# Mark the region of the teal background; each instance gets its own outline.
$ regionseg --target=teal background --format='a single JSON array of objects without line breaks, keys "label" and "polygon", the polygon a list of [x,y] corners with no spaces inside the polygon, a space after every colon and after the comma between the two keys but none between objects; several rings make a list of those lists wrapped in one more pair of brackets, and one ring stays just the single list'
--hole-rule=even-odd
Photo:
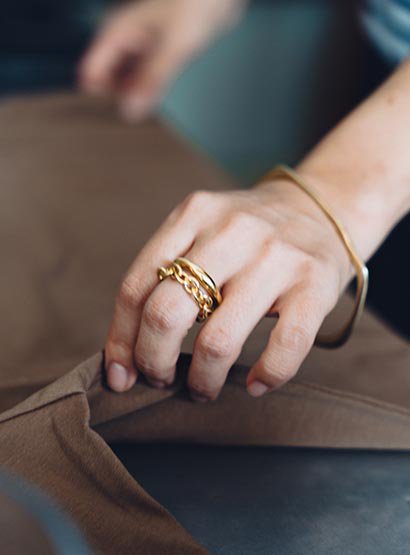
[{"label": "teal background", "polygon": [[174,85],[166,97],[161,112],[195,143],[209,154],[243,183],[250,184],[259,174],[279,161],[293,164],[361,97],[363,86],[363,75],[368,72],[369,50],[358,26],[357,1],[286,0],[266,2],[254,2],[240,26],[221,39],[187,69]]}]

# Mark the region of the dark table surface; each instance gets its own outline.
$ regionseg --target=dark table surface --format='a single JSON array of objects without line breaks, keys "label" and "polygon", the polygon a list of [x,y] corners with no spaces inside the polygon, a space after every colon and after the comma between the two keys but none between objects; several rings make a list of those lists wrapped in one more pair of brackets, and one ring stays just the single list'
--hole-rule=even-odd
[{"label": "dark table surface", "polygon": [[213,553],[220,555],[308,555],[408,555],[410,548],[410,453],[282,448],[257,448],[168,445],[133,445],[117,444],[113,449],[136,480],[174,515],[191,533],[195,538]]}]

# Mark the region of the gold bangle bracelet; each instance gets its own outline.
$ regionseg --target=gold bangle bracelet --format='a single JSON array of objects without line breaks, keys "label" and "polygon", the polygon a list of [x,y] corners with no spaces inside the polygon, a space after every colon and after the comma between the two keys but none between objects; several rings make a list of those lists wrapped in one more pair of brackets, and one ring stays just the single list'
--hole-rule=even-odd
[{"label": "gold bangle bracelet", "polygon": [[320,333],[315,340],[315,345],[327,348],[335,348],[341,346],[348,340],[360,318],[364,308],[368,288],[369,274],[368,269],[356,252],[351,240],[347,232],[341,223],[333,214],[331,210],[294,170],[285,165],[278,165],[263,177],[260,183],[280,178],[289,180],[295,184],[309,196],[323,212],[334,228],[344,245],[353,266],[356,272],[356,283],[355,306],[350,317],[342,328],[336,332],[324,335]]}]

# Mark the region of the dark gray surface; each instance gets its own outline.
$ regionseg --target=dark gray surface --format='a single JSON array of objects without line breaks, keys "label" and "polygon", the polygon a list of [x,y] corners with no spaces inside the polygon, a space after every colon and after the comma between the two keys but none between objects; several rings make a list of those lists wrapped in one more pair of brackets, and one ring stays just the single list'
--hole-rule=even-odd
[{"label": "dark gray surface", "polygon": [[116,445],[114,450],[131,473],[147,491],[171,511],[199,542],[217,555],[408,555],[410,548],[410,454],[402,453],[264,448],[243,448],[166,445]]}]

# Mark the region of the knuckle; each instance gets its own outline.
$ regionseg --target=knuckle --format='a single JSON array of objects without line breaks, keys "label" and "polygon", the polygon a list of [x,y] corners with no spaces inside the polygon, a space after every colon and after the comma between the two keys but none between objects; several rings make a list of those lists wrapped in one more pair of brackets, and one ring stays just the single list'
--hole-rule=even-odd
[{"label": "knuckle", "polygon": [[209,331],[200,335],[196,347],[203,358],[216,359],[229,359],[233,357],[236,350],[232,337],[224,331],[218,329],[214,331]]},{"label": "knuckle", "polygon": [[261,243],[260,254],[262,260],[266,260],[270,261],[278,258],[283,248],[282,242],[276,236],[270,235]]},{"label": "knuckle", "polygon": [[263,259],[273,260],[286,260],[297,270],[299,275],[305,276],[306,278],[312,275],[317,275],[317,261],[314,256],[290,242],[283,237],[271,232],[262,243],[261,248],[261,255]]},{"label": "knuckle", "polygon": [[127,277],[123,282],[120,289],[119,293],[118,298],[119,303],[126,308],[131,309],[136,309],[139,305],[141,299],[142,293],[138,286],[138,282],[136,278]]},{"label": "knuckle", "polygon": [[242,210],[237,210],[229,215],[227,223],[229,227],[235,230],[245,230],[254,229],[259,222],[259,218],[249,212]]},{"label": "knuckle", "polygon": [[189,214],[197,214],[197,211],[202,209],[210,205],[214,200],[214,195],[211,191],[203,190],[197,190],[187,195],[180,205],[180,210],[182,215]]},{"label": "knuckle", "polygon": [[177,325],[179,318],[178,313],[170,303],[168,299],[161,301],[156,298],[150,298],[145,305],[143,313],[143,321],[148,327],[156,332],[165,333],[173,329]]},{"label": "knuckle", "polygon": [[312,340],[311,334],[308,331],[304,325],[296,324],[284,328],[277,338],[277,343],[282,350],[289,353],[305,353],[310,347]]},{"label": "knuckle", "polygon": [[240,209],[227,215],[220,232],[224,232],[230,236],[235,235],[242,236],[247,234],[251,234],[255,237],[262,238],[262,252],[263,250],[263,243],[272,237],[272,226],[262,218],[251,212]]}]

